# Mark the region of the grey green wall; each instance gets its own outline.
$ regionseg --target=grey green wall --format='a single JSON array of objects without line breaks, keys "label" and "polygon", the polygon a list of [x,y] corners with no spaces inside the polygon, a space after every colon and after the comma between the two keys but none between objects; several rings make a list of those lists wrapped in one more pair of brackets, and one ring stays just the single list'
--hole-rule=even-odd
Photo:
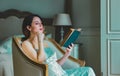
[{"label": "grey green wall", "polygon": [[64,10],[64,0],[0,0],[0,11],[3,11],[7,9],[12,9],[10,8],[15,9],[17,9],[23,11],[27,10],[25,11],[32,11],[30,12],[38,14],[44,17],[48,17],[46,18],[51,17],[52,17],[56,14],[60,12],[63,12]]}]

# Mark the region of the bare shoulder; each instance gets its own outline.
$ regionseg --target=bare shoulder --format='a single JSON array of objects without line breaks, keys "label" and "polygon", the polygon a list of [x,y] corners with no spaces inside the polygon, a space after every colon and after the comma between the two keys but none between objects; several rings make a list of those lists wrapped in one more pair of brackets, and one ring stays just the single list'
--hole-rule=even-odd
[{"label": "bare shoulder", "polygon": [[32,46],[32,44],[27,40],[26,40],[22,42],[22,46]]}]

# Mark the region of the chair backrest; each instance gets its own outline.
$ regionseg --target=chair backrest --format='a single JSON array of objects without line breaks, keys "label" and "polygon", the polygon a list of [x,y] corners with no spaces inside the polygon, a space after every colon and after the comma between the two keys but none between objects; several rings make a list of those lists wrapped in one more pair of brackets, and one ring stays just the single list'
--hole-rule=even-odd
[{"label": "chair backrest", "polygon": [[15,38],[14,36],[12,46],[13,52],[12,50],[13,60],[14,74],[14,76],[48,76],[48,71],[47,73],[48,69],[47,71],[47,65],[41,64],[36,63],[31,60],[24,55],[21,50],[22,50],[21,46],[21,42],[20,38]]}]

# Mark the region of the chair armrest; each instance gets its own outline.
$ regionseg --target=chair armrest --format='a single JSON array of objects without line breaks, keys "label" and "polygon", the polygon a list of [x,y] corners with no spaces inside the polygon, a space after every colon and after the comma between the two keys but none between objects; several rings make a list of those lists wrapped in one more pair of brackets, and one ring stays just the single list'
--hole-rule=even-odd
[{"label": "chair armrest", "polygon": [[37,67],[38,68],[42,68],[44,76],[48,76],[48,65],[47,64],[43,64],[37,63],[33,61],[30,60],[29,63],[30,64]]}]

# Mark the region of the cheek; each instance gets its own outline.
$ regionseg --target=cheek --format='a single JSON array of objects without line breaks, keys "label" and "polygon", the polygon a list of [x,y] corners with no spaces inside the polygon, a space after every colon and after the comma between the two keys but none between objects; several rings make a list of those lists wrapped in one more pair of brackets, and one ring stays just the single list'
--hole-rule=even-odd
[{"label": "cheek", "polygon": [[33,33],[34,32],[38,32],[40,30],[37,28],[32,28]]},{"label": "cheek", "polygon": [[34,33],[39,32],[43,33],[44,31],[44,29],[37,28],[33,28],[33,31]]}]

